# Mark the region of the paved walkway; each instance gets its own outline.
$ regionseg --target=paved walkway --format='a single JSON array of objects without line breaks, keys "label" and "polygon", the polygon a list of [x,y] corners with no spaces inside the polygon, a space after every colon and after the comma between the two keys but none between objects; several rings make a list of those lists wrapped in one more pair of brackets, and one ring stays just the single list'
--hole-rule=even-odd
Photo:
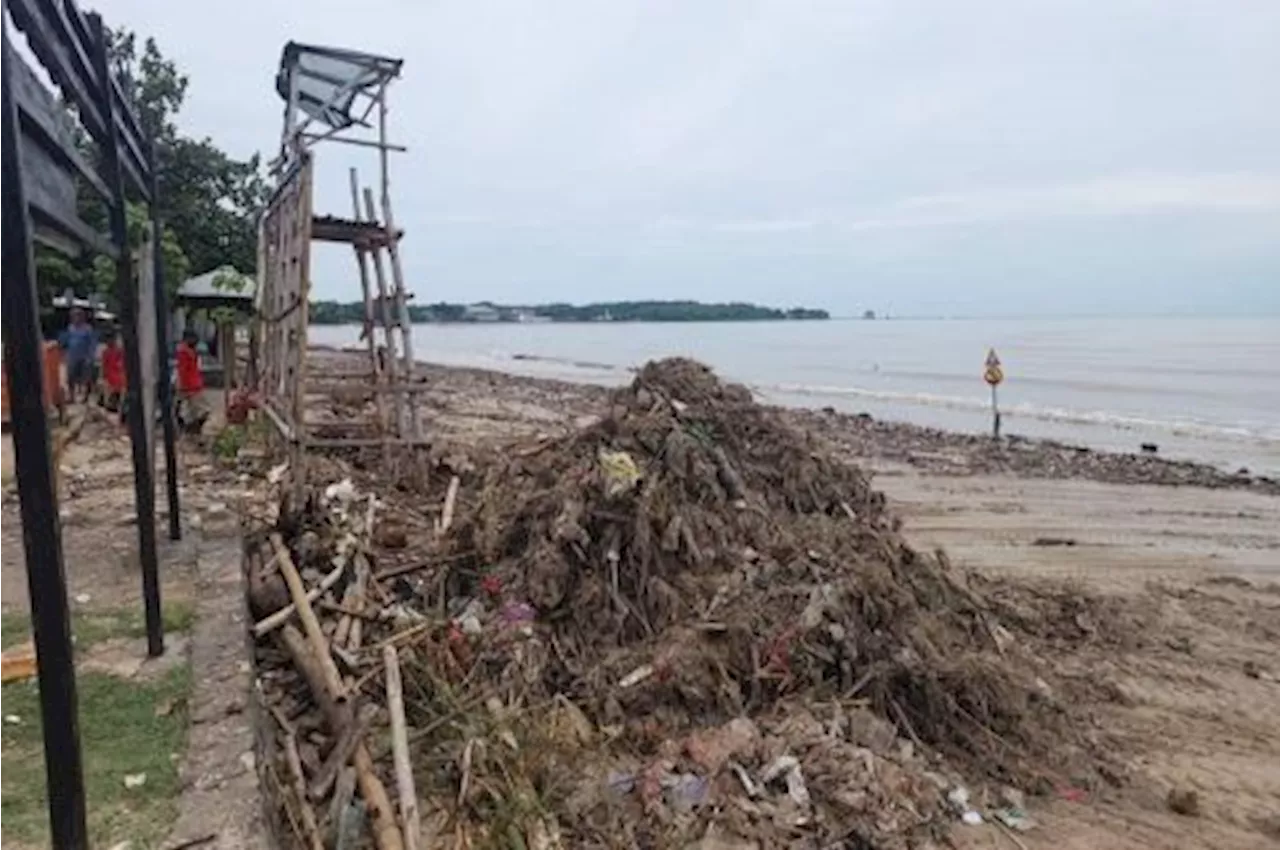
[{"label": "paved walkway", "polygon": [[190,534],[199,535],[197,567],[197,606],[191,653],[193,682],[191,728],[181,772],[184,790],[178,819],[170,837],[170,845],[211,835],[216,837],[200,846],[220,850],[265,850],[269,847],[262,822],[257,776],[254,768],[252,720],[248,705],[251,676],[246,653],[240,538],[235,535],[193,529]]}]

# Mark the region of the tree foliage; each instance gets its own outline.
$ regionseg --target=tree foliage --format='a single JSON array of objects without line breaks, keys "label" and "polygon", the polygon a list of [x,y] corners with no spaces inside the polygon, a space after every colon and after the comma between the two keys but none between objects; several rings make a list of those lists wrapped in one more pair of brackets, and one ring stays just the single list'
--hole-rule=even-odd
[{"label": "tree foliage", "polygon": [[[181,134],[177,120],[187,95],[189,79],[160,49],[154,38],[140,39],[128,29],[108,32],[108,59],[137,115],[142,131],[155,145],[158,192],[158,213],[164,226],[161,247],[165,284],[171,293],[193,273],[201,273],[227,264],[251,274],[256,266],[256,218],[269,192],[257,154],[247,160],[237,160],[222,150],[209,138],[197,139]],[[99,295],[111,300],[115,289],[114,264],[104,258],[69,258],[40,246],[36,253],[38,281],[45,300],[70,288],[82,295]],[[136,250],[141,245],[149,224],[147,207],[132,203],[127,206],[129,245]],[[80,215],[88,223],[105,232],[108,220],[99,200],[89,192],[82,193]]]},{"label": "tree foliage", "polygon": [[[743,303],[706,303],[682,300],[678,301],[628,301],[575,305],[561,303],[527,306],[483,304],[494,309],[499,321],[512,322],[525,320],[529,317],[557,322],[626,321],[657,322],[794,320],[821,320],[830,318],[826,310],[798,307],[784,310]],[[365,319],[363,302],[316,301],[311,306],[310,321],[315,324],[359,324]],[[467,305],[441,302],[434,304],[409,307],[410,320],[417,323],[432,322],[468,322]]]}]

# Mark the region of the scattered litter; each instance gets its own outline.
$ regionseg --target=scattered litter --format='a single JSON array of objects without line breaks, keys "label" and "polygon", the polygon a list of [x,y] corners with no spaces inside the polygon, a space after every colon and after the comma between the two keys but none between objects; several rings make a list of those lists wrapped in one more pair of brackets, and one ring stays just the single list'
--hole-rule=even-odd
[{"label": "scattered litter", "polygon": [[676,811],[687,812],[705,803],[708,795],[709,783],[706,779],[690,773],[684,773],[663,779],[663,783],[667,801]]},{"label": "scattered litter", "polygon": [[31,678],[37,673],[37,664],[34,644],[31,640],[20,644],[5,650],[0,657],[0,679],[6,684]]},{"label": "scattered litter", "polygon": [[1061,798],[1069,802],[1082,803],[1087,800],[1087,792],[1083,789],[1071,786],[1067,786],[1058,789],[1058,793]]},{"label": "scattered litter", "polygon": [[1036,823],[1020,808],[1011,806],[994,810],[991,815],[998,821],[1010,829],[1021,832],[1028,831],[1034,827]]},{"label": "scattered litter", "polygon": [[126,789],[138,789],[145,785],[147,781],[147,774],[143,772],[132,774],[125,774],[123,777],[123,784]]},{"label": "scattered litter", "polygon": [[1033,540],[1031,545],[1038,547],[1073,547],[1077,545],[1077,541],[1073,538],[1047,537],[1038,537]]},{"label": "scattered litter", "polygon": [[970,809],[965,811],[961,816],[962,822],[968,825],[980,825],[984,822],[981,814],[975,810]]},{"label": "scattered litter", "polygon": [[13,714],[4,715],[4,722],[11,725],[18,725],[22,723],[22,719],[19,715]]},{"label": "scattered litter", "polygon": [[654,668],[650,665],[644,665],[630,672],[619,681],[618,686],[623,689],[630,688],[642,682],[654,674]]},{"label": "scattered litter", "polygon": [[599,451],[600,468],[605,482],[605,493],[608,498],[616,498],[634,489],[641,476],[639,469],[630,454],[624,451],[610,451],[602,447]]},{"label": "scattered litter", "polygon": [[88,604],[92,598],[90,594],[86,593],[79,593],[74,597],[75,603],[82,605]]}]

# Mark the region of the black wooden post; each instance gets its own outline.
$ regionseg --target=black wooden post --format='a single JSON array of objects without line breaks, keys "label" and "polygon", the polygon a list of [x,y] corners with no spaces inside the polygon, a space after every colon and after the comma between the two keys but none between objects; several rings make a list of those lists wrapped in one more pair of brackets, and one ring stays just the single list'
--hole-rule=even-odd
[{"label": "black wooden post", "polygon": [[87,16],[90,31],[92,59],[98,79],[103,81],[104,93],[102,108],[104,129],[102,166],[104,181],[113,195],[109,202],[109,215],[112,240],[120,249],[116,265],[116,292],[125,347],[128,388],[128,420],[131,438],[140,562],[142,574],[148,653],[152,658],[164,654],[164,642],[155,529],[154,448],[148,439],[139,333],[138,299],[127,227],[126,197],[114,98],[111,89],[111,73],[107,53],[105,28],[99,15],[92,13]]},{"label": "black wooden post", "polygon": [[4,359],[10,390],[12,435],[37,664],[52,845],[57,850],[87,850],[85,793],[78,726],[78,706],[57,499],[44,390],[43,341],[39,321],[34,262],[31,247],[32,228],[19,159],[19,120],[11,90],[13,57],[8,32],[8,16],[4,14],[1,83],[3,91],[2,177],[3,187],[0,266],[3,274],[2,317]]},{"label": "black wooden post", "polygon": [[170,350],[168,304],[163,265],[163,221],[159,213],[158,159],[155,140],[153,139],[150,158],[151,176],[151,216],[154,226],[154,274],[156,317],[156,336],[159,360],[159,401],[164,447],[167,498],[169,511],[168,532],[170,541],[180,541],[182,536],[178,479],[175,424],[173,406],[173,391],[169,361]]}]

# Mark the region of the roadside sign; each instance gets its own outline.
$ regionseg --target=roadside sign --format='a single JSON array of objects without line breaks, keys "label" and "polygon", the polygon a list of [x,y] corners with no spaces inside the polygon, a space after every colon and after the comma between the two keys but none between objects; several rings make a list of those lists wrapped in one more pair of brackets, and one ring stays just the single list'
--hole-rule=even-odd
[{"label": "roadside sign", "polygon": [[993,387],[998,385],[1004,380],[1004,373],[998,356],[993,348],[989,351],[985,361],[984,376],[984,380]]}]

